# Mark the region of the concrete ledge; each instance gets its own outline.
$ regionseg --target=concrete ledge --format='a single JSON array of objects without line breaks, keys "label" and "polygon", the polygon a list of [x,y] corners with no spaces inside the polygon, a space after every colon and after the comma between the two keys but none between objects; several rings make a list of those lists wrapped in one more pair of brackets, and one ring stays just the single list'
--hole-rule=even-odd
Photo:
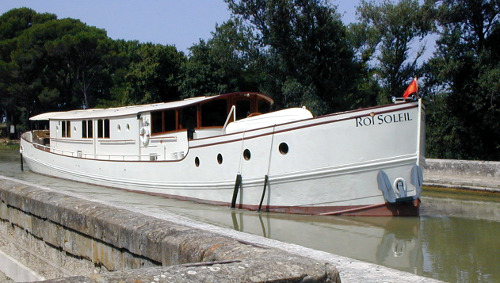
[{"label": "concrete ledge", "polygon": [[495,192],[500,192],[500,162],[484,161],[449,160],[442,159],[426,159],[426,167],[424,171],[424,185],[476,190]]},{"label": "concrete ledge", "polygon": [[[133,278],[155,282],[155,278],[172,277],[172,281],[180,281],[187,276],[192,276],[194,281],[206,281],[205,276],[219,282],[249,281],[253,282],[274,281],[301,282],[340,282],[339,273],[332,264],[290,253],[283,250],[261,246],[241,241],[215,233],[95,202],[74,197],[5,177],[0,177],[0,233],[3,239],[0,243],[0,249],[10,255],[17,255],[17,260],[39,274],[39,278],[54,279],[59,277],[78,276],[73,282],[98,282],[128,281]],[[195,263],[208,263],[208,265],[192,265]],[[69,278],[63,280],[68,283]]]},{"label": "concrete ledge", "polygon": [[491,177],[496,178],[500,177],[500,162],[490,161],[476,161],[462,160],[440,159],[426,159],[426,170],[433,173],[447,175],[463,176],[474,177]]},{"label": "concrete ledge", "polygon": [[330,280],[337,275],[324,273],[322,277],[315,277],[303,272],[302,263],[298,262],[278,262],[273,265],[274,269],[270,271],[267,260],[254,260],[252,261],[244,260],[224,263],[189,264],[166,267],[142,268],[143,269],[118,271],[86,276],[80,276],[44,281],[53,283],[58,282],[147,282],[274,282],[278,281],[295,282],[336,282]]}]

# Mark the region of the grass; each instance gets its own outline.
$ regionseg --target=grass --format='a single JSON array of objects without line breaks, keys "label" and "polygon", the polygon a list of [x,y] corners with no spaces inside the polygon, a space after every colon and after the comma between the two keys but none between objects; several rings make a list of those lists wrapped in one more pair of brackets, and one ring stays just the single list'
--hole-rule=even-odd
[{"label": "grass", "polygon": [[449,198],[450,197],[459,199],[470,200],[487,201],[500,202],[500,193],[496,192],[492,192],[476,190],[462,189],[450,188],[440,187],[424,186],[422,192],[422,196],[437,197]]},{"label": "grass", "polygon": [[0,150],[19,150],[19,140],[10,140],[2,138],[1,140],[0,138]]}]

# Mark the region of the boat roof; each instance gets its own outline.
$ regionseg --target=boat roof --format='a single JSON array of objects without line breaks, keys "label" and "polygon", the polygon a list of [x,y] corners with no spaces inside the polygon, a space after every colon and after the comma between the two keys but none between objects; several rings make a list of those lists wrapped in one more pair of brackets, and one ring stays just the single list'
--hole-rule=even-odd
[{"label": "boat roof", "polygon": [[268,96],[261,93],[251,92],[235,92],[231,93],[212,96],[204,96],[189,98],[180,101],[156,103],[150,104],[119,107],[111,108],[96,108],[81,110],[74,110],[58,112],[51,112],[43,113],[32,117],[28,120],[34,121],[47,120],[58,120],[85,119],[96,118],[101,118],[132,115],[159,110],[173,109],[180,108],[187,106],[199,104],[211,100],[224,97],[240,95],[257,96],[266,100],[271,104],[273,104],[273,99]]}]

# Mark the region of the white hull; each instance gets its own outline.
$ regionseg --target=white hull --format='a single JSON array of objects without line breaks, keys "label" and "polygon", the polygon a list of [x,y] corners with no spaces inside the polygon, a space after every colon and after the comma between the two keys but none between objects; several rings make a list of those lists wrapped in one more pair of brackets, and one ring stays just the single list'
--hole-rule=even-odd
[{"label": "white hull", "polygon": [[[99,158],[84,158],[40,146],[32,142],[30,133],[25,133],[21,142],[23,159],[32,171],[42,174],[89,183],[222,205],[230,205],[234,197],[236,206],[251,209],[258,209],[263,193],[266,174],[268,179],[261,210],[315,214],[319,213],[361,211],[370,208],[387,207],[388,203],[377,182],[377,176],[382,169],[391,184],[398,178],[403,178],[407,186],[407,196],[418,201],[420,187],[412,184],[412,168],[423,163],[423,133],[424,117],[420,101],[371,108],[303,120],[228,134],[190,140],[187,149],[178,160],[135,160],[127,161],[125,156],[119,160],[107,160]],[[235,186],[237,175],[241,175],[241,186],[236,195]],[[285,142],[289,151],[282,155],[279,146]],[[243,153],[246,149],[250,151],[250,159],[246,160]],[[222,158],[220,165],[217,158],[219,154]],[[416,201],[409,201],[413,206]]]}]

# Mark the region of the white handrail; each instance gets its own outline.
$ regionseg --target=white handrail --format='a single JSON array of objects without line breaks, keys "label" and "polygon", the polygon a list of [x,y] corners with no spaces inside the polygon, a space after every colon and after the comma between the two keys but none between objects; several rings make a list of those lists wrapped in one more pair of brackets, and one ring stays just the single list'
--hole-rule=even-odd
[{"label": "white handrail", "polygon": [[[80,158],[88,158],[104,160],[149,160],[150,156],[149,154],[135,155],[137,154],[95,154],[83,153]],[[67,150],[63,150],[54,148],[33,142],[34,146],[38,148],[45,151],[49,151],[53,153],[67,156],[78,157],[78,152]]]},{"label": "white handrail", "polygon": [[233,121],[236,121],[236,108],[234,104],[231,108],[229,113],[224,124],[222,131],[225,132],[227,126],[231,116],[232,113],[233,115]]}]

